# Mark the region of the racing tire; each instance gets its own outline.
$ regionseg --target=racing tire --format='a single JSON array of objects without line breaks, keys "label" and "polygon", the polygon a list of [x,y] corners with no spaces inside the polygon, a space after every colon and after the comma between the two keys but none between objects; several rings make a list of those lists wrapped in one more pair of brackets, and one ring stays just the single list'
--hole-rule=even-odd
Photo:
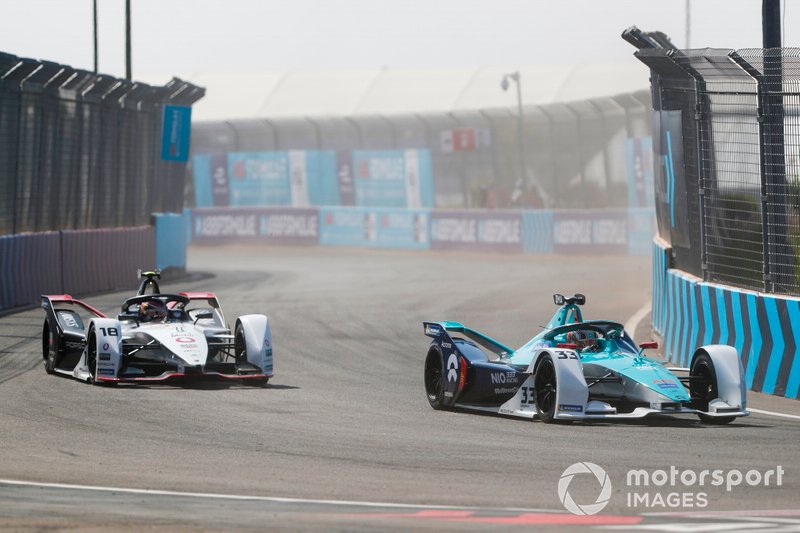
[{"label": "racing tire", "polygon": [[557,381],[557,377],[554,363],[551,354],[545,353],[539,360],[534,378],[534,397],[538,417],[545,423],[550,423],[555,422]]},{"label": "racing tire", "polygon": [[437,350],[431,349],[426,358],[424,372],[424,381],[427,399],[431,407],[436,410],[447,410],[448,408],[444,403],[444,386],[441,356]]},{"label": "racing tire", "polygon": [[[690,395],[696,408],[702,411],[707,411],[710,402],[718,397],[716,373],[714,366],[713,361],[709,355],[705,353],[700,353],[693,359],[690,371]],[[736,416],[727,416],[723,417],[711,416],[702,413],[698,413],[698,417],[704,424],[715,425],[725,425],[735,420]]]},{"label": "racing tire", "polygon": [[98,385],[101,383],[96,379],[97,371],[97,351],[96,336],[93,328],[87,337],[86,352],[87,350],[86,363],[90,376],[87,381],[89,384]]},{"label": "racing tire", "polygon": [[87,352],[87,359],[86,363],[89,371],[90,376],[87,381],[87,383],[98,386],[107,386],[112,387],[117,385],[117,382],[97,380],[97,344],[94,330],[92,329],[89,333],[86,346]]},{"label": "racing tire", "polygon": [[43,360],[46,373],[49,374],[54,374],[57,362],[56,357],[58,353],[58,346],[56,346],[55,352],[56,356],[52,357],[50,355],[50,346],[55,343],[59,342],[58,336],[51,333],[49,322],[49,319],[45,319],[43,326],[42,337]]},{"label": "racing tire", "polygon": [[244,329],[241,323],[237,322],[234,335],[234,359],[236,364],[247,362],[247,354],[246,341]]}]

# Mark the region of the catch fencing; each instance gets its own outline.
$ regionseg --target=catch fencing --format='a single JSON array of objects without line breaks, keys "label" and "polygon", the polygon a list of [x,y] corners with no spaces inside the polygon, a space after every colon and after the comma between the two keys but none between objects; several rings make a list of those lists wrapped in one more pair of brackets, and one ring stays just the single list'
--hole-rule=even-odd
[{"label": "catch fencing", "polygon": [[159,87],[94,73],[51,62],[24,58],[0,52],[0,235],[73,229],[128,227],[147,225],[153,212],[182,212],[184,200],[185,163],[161,159],[164,106],[190,106],[204,95],[203,89],[177,79]]},{"label": "catch fencing", "polygon": [[656,111],[654,130],[656,213],[659,235],[671,249],[671,265],[700,279],[763,292],[800,295],[800,110],[800,48],[734,50],[722,49],[683,50],[660,48],[643,48],[635,55],[651,69],[653,107]]},{"label": "catch fencing", "polygon": [[[192,159],[195,189],[192,205],[199,207],[243,206],[257,201],[248,191],[269,189],[268,203],[298,207],[331,205],[397,208],[541,208],[648,207],[652,205],[651,155],[651,105],[649,91],[583,101],[524,107],[523,157],[520,157],[519,116],[516,108],[380,116],[308,117],[292,119],[254,119],[193,123]],[[382,204],[376,195],[393,192],[358,189],[367,185],[371,167],[389,168],[390,163],[396,169],[398,193]],[[320,198],[290,190],[297,172],[309,183],[327,183],[329,195]],[[420,181],[420,201],[403,203],[400,194],[417,177]],[[382,187],[396,177],[384,172]]]}]

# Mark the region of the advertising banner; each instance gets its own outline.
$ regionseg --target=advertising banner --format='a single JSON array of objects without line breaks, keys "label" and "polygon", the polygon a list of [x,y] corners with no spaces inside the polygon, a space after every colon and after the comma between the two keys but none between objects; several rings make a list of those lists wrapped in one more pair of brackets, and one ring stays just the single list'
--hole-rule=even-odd
[{"label": "advertising banner", "polygon": [[362,208],[332,207],[320,209],[320,244],[329,245],[423,249],[428,249],[428,210],[389,209],[385,208]]},{"label": "advertising banner", "polygon": [[293,151],[239,152],[223,154],[197,155],[193,157],[193,166],[195,189],[195,205],[199,207],[252,206],[268,206],[273,205],[303,207],[315,205],[337,205],[340,199],[336,165],[336,151],[324,151],[291,150]]},{"label": "advertising banner", "polygon": [[187,162],[189,156],[191,125],[191,106],[165,105],[163,112],[162,144],[161,155],[162,160],[168,161]]},{"label": "advertising banner", "polygon": [[336,154],[337,161],[336,162],[338,185],[340,201],[339,205],[348,206],[352,206],[356,204],[355,188],[353,180],[352,159],[351,151],[339,150]]},{"label": "advertising banner", "polygon": [[628,218],[627,209],[612,209],[598,210],[554,210],[552,225],[553,233],[553,252],[559,254],[584,254],[611,253],[628,254]]},{"label": "advertising banner", "polygon": [[522,252],[523,248],[522,221],[522,214],[518,211],[506,211],[500,212],[476,211],[431,211],[430,216],[430,249],[453,249],[483,251]]},{"label": "advertising banner", "polygon": [[248,241],[269,244],[317,244],[319,240],[319,211],[313,208],[265,207],[261,208],[197,208],[192,211],[192,243],[201,244],[211,244]]},{"label": "advertising banner", "polygon": [[389,150],[373,151],[357,150],[352,153],[352,166],[354,174],[355,205],[366,207],[420,208],[433,206],[433,183],[430,150]]}]

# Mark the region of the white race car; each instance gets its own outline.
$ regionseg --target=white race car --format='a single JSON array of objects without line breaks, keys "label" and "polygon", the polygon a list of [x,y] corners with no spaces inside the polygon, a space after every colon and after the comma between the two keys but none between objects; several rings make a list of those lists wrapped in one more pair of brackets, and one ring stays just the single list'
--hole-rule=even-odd
[{"label": "white race car", "polygon": [[161,294],[156,280],[161,275],[157,272],[145,272],[137,295],[126,299],[117,318],[108,317],[90,305],[67,295],[42,295],[41,304],[46,313],[42,335],[42,353],[47,374],[64,374],[93,384],[115,384],[121,382],[158,382],[178,378],[197,378],[208,377],[238,380],[253,385],[265,385],[273,375],[272,341],[269,320],[265,315],[253,314],[238,317],[232,330],[228,327],[215,294],[208,292],[184,292],[177,294]]}]

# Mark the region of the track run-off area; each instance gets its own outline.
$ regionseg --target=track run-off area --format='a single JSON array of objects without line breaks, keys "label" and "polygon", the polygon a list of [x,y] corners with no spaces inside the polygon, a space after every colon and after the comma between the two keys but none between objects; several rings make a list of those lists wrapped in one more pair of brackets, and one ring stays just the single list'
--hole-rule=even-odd
[{"label": "track run-off area", "polygon": [[[0,316],[0,530],[167,528],[174,530],[493,530],[525,527],[681,530],[800,530],[800,402],[750,393],[751,416],[720,427],[702,425],[695,417],[654,418],[636,422],[553,424],[429,408],[423,389],[423,364],[429,339],[423,335],[422,320],[457,320],[516,348],[532,337],[554,312],[553,292],[586,294],[585,319],[604,318],[635,325],[635,341],[650,340],[649,317],[643,309],[651,298],[650,258],[616,257],[491,255],[454,252],[414,252],[315,247],[190,247],[186,280],[162,283],[162,291],[206,290],[217,293],[229,323],[241,314],[268,314],[273,334],[275,376],[264,389],[229,383],[102,387],[46,375],[41,361],[41,308]],[[605,471],[612,490],[604,510],[594,516],[577,516],[566,512],[557,488],[565,470],[574,463],[594,463]],[[569,497],[582,504],[595,503],[603,483],[592,476],[576,476],[569,485]],[[115,316],[123,299],[135,292],[137,264],[131,266],[131,291],[83,298],[106,314]],[[674,478],[663,485],[630,486],[630,470],[663,471]],[[717,487],[710,482],[716,469],[725,481]]]}]

